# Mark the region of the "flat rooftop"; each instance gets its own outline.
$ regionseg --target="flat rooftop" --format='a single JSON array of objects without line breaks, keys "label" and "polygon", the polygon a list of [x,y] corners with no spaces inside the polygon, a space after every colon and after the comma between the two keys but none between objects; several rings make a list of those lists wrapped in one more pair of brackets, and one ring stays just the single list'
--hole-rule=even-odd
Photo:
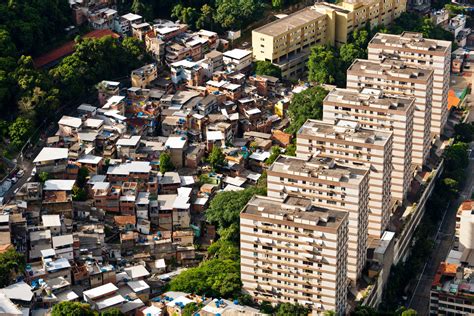
[{"label": "flat rooftop", "polygon": [[414,103],[415,99],[414,97],[401,97],[389,96],[383,93],[384,90],[368,88],[364,88],[359,91],[351,89],[336,88],[329,92],[324,101],[327,102],[337,103],[343,106],[353,105],[356,106],[366,106],[371,108],[387,110],[388,112],[393,111],[405,111]]},{"label": "flat rooftop", "polygon": [[255,195],[248,203],[242,211],[242,214],[258,215],[264,217],[280,220],[291,221],[295,223],[310,225],[314,226],[331,228],[335,230],[341,225],[347,216],[347,212],[333,210],[311,205],[311,200],[297,197],[289,197],[284,200],[282,199],[263,196]]},{"label": "flat rooftop", "polygon": [[303,125],[298,131],[297,136],[302,135],[324,137],[329,143],[332,139],[336,139],[353,142],[364,147],[364,144],[374,145],[383,147],[391,137],[391,132],[369,129],[360,127],[357,122],[351,121],[339,120],[336,124],[328,123],[322,121],[309,119]]},{"label": "flat rooftop", "polygon": [[261,33],[267,35],[274,36],[278,36],[283,34],[289,31],[294,28],[297,28],[307,23],[317,19],[326,16],[316,11],[310,7],[308,7],[273,22],[267,24],[261,27],[254,30],[254,32]]},{"label": "flat rooftop", "polygon": [[364,73],[370,76],[374,75],[380,77],[382,76],[399,78],[399,81],[421,80],[428,81],[433,72],[433,70],[416,67],[412,67],[401,61],[397,60],[391,60],[387,59],[382,62],[378,61],[373,61],[358,59],[347,69],[348,74],[356,72],[359,73]]},{"label": "flat rooftop", "polygon": [[451,42],[447,41],[431,39],[424,39],[421,33],[411,32],[405,32],[400,35],[378,33],[373,37],[369,43],[369,49],[372,47],[382,45],[388,49],[403,50],[418,50],[432,52],[440,52],[445,53],[450,52],[451,48]]},{"label": "flat rooftop", "polygon": [[321,179],[340,183],[341,186],[348,185],[358,186],[361,181],[368,173],[369,168],[353,168],[348,165],[334,162],[334,159],[328,158],[323,158],[316,156],[311,157],[308,159],[280,155],[267,171],[287,174],[289,178],[293,175],[303,176]]}]

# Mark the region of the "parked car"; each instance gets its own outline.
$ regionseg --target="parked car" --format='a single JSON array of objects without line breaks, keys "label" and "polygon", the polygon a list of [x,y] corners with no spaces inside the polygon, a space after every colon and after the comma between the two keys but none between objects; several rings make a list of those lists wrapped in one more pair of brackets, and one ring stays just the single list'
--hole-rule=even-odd
[{"label": "parked car", "polygon": [[37,173],[36,167],[34,167],[31,172],[31,176],[33,177],[36,175],[36,171]]},{"label": "parked car", "polygon": [[14,184],[18,182],[18,178],[17,177],[13,177],[12,179],[11,177],[11,182]]},{"label": "parked car", "polygon": [[19,178],[20,178],[24,176],[24,170],[21,169],[17,172],[16,177]]}]

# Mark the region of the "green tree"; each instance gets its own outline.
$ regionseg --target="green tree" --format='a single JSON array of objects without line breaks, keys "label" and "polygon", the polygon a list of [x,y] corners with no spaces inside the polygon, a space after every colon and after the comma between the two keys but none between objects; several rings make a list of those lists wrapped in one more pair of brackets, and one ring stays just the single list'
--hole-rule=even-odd
[{"label": "green tree", "polygon": [[22,146],[27,140],[33,130],[33,124],[31,120],[23,117],[19,117],[9,126],[9,136],[12,144],[18,148]]},{"label": "green tree", "polygon": [[175,291],[180,291],[215,297],[231,298],[237,295],[241,291],[240,268],[240,263],[237,261],[226,259],[212,258],[214,259],[204,261],[197,267],[189,269],[181,273],[170,282],[170,290]]},{"label": "green tree", "polygon": [[121,312],[120,309],[116,308],[111,308],[113,309],[110,309],[100,313],[100,316],[122,316],[125,314]]},{"label": "green tree", "polygon": [[239,260],[240,256],[240,251],[238,247],[232,242],[227,240],[221,239],[219,239],[219,240],[211,244],[208,248],[208,252],[211,257],[213,257],[225,260],[225,259],[234,260]]},{"label": "green tree", "polygon": [[160,155],[160,159],[159,163],[160,167],[160,171],[163,175],[166,172],[174,170],[174,166],[171,160],[171,157],[169,153],[167,152],[162,152]]},{"label": "green tree", "polygon": [[440,182],[442,183],[442,187],[446,190],[443,191],[447,193],[453,198],[457,197],[459,190],[459,183],[455,179],[449,178],[445,178]]},{"label": "green tree", "polygon": [[290,156],[296,156],[296,144],[292,143],[288,145],[285,151],[285,155]]},{"label": "green tree", "polygon": [[297,132],[307,119],[322,119],[322,104],[324,99],[328,93],[328,91],[319,86],[309,88],[299,93],[294,95],[289,105],[288,110],[289,115],[290,119],[290,125],[286,131],[293,134]]},{"label": "green tree", "polygon": [[[218,229],[219,241],[229,241],[235,244],[239,243],[240,236],[239,227],[238,223],[232,223],[231,225],[227,227],[223,227]],[[265,188],[266,190],[266,185]]]},{"label": "green tree", "polygon": [[270,156],[266,159],[265,164],[267,165],[271,165],[277,158],[280,155],[281,151],[280,147],[276,145],[272,147],[271,150]]},{"label": "green tree", "polygon": [[218,168],[226,165],[225,155],[224,154],[219,146],[215,145],[212,149],[210,155],[209,153],[208,161],[214,171],[216,171]]},{"label": "green tree", "polygon": [[219,192],[212,200],[209,207],[205,213],[206,218],[209,222],[217,224],[218,229],[229,227],[231,224],[239,222],[239,218],[240,212],[243,208],[246,205],[253,195],[258,194],[263,194],[265,193],[264,189],[255,187],[250,187],[240,191],[229,191]]},{"label": "green tree", "polygon": [[278,316],[306,316],[310,313],[310,309],[309,309],[304,306],[297,304],[285,303],[283,303],[278,305],[275,315]]},{"label": "green tree", "polygon": [[49,174],[48,173],[43,171],[44,172],[39,173],[39,175],[38,176],[41,183],[45,183],[49,178]]},{"label": "green tree", "polygon": [[195,8],[190,6],[191,7],[187,7],[183,6],[180,2],[173,7],[173,8],[171,16],[178,19],[183,23],[187,24],[192,28],[196,27],[195,26],[196,21],[198,18],[198,14]]},{"label": "green tree", "polygon": [[455,136],[456,141],[460,142],[469,143],[474,140],[474,124],[470,123],[460,123],[454,126]]},{"label": "green tree", "polygon": [[87,178],[89,177],[89,170],[85,167],[81,167],[78,172],[76,183],[79,188],[84,188],[87,182]]},{"label": "green tree", "polygon": [[14,249],[9,249],[0,255],[0,288],[6,287],[14,282],[17,275],[23,274],[25,267],[25,259],[23,255],[19,253]]},{"label": "green tree", "polygon": [[260,311],[265,314],[273,315],[275,311],[275,307],[269,302],[267,301],[265,301],[260,304]]},{"label": "green tree", "polygon": [[86,201],[87,199],[87,193],[85,189],[83,188],[81,188],[76,185],[74,185],[72,191],[72,200],[75,201]]},{"label": "green tree", "polygon": [[375,316],[377,315],[377,311],[373,308],[372,307],[359,305],[359,306],[356,307],[354,312],[353,313],[354,316]]},{"label": "green tree", "polygon": [[218,24],[220,24],[222,28],[227,29],[233,28],[235,29],[239,29],[243,26],[261,16],[264,8],[263,1],[257,0],[215,0],[215,6],[214,21]]},{"label": "green tree", "polygon": [[450,15],[452,16],[460,14],[465,14],[465,8],[462,6],[454,4],[449,3],[444,6],[444,7],[448,12],[449,10]]},{"label": "green tree", "polygon": [[153,15],[152,8],[150,4],[146,4],[143,0],[133,0],[131,7],[131,11],[144,17],[145,20],[147,20],[151,21],[153,19]]},{"label": "green tree", "polygon": [[343,44],[340,48],[339,54],[343,65],[344,65],[344,69],[347,69],[353,63],[355,59],[365,58],[366,56],[365,50],[361,48],[352,43],[345,43],[347,44]]},{"label": "green tree", "polygon": [[200,12],[199,17],[196,22],[196,28],[200,29],[204,28],[208,28],[212,30],[213,30],[213,13],[214,11],[212,7],[208,4],[204,4],[201,8]]},{"label": "green tree", "polygon": [[271,76],[279,78],[281,78],[281,69],[277,66],[268,61],[256,61],[255,66],[256,64],[255,73],[258,75],[262,75]]},{"label": "green tree", "polygon": [[401,314],[401,316],[417,316],[418,314],[416,310],[412,309],[408,309],[404,311]]},{"label": "green tree", "polygon": [[308,68],[308,79],[313,82],[316,82],[322,84],[334,84],[338,82],[340,77],[340,62],[336,55],[335,49],[329,46],[325,45],[312,46],[311,51],[307,64]]},{"label": "green tree", "polygon": [[89,304],[80,303],[78,302],[64,301],[54,305],[51,314],[53,316],[68,316],[72,315],[79,316],[96,316],[96,312],[95,314],[91,309]]},{"label": "green tree", "polygon": [[195,315],[195,313],[201,308],[195,303],[193,302],[188,304],[182,309],[181,314],[181,316],[191,316]]},{"label": "green tree", "polygon": [[271,1],[272,7],[272,8],[277,9],[282,9],[284,2],[284,0],[273,0]]},{"label": "green tree", "polygon": [[469,162],[469,159],[467,151],[469,147],[468,144],[459,142],[455,143],[445,150],[444,154],[446,162],[446,167],[447,171],[452,171],[461,168],[463,169],[466,168]]}]

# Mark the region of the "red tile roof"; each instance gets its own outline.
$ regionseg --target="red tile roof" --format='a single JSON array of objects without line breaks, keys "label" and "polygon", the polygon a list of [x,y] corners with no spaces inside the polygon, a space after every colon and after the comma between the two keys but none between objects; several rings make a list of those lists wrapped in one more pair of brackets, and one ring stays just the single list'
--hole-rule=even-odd
[{"label": "red tile roof", "polygon": [[[41,68],[53,62],[63,58],[73,53],[74,51],[75,41],[69,41],[61,46],[45,54],[34,59],[34,64],[36,68]],[[110,30],[106,29],[107,30],[95,30],[88,33],[83,36],[83,38],[101,38],[107,36],[111,36],[115,38],[119,38],[119,35],[115,33]]]}]

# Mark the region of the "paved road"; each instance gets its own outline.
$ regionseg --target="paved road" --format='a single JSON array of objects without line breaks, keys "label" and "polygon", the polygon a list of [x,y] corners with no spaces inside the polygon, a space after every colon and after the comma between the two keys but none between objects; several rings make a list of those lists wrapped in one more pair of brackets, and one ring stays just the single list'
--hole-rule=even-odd
[{"label": "paved road", "polygon": [[[425,266],[414,294],[409,301],[409,307],[415,309],[419,315],[429,315],[429,298],[432,281],[440,263],[445,260],[450,251],[454,241],[454,237],[456,221],[456,213],[459,206],[465,199],[470,199],[474,184],[474,160],[471,153],[467,173],[467,179],[464,188],[460,194],[459,198],[452,202],[445,213],[443,220],[440,224],[436,240],[434,249],[431,256]],[[468,122],[474,121],[474,115],[469,115]],[[474,143],[470,143],[470,148],[474,149]],[[470,114],[474,113],[472,106]]]}]

